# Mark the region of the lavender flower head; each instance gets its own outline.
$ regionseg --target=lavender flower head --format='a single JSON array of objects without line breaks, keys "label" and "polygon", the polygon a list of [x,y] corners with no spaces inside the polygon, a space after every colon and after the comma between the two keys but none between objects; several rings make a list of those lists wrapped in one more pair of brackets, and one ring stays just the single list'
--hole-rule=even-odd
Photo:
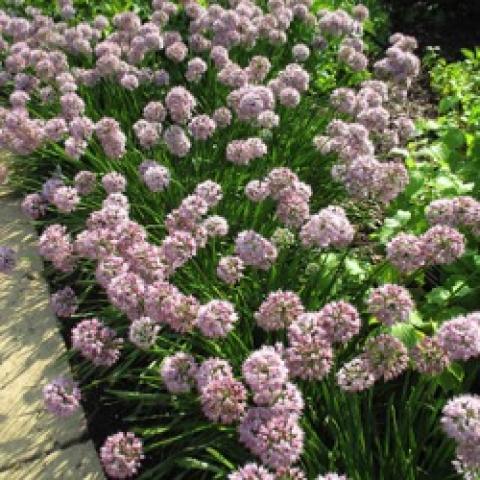
[{"label": "lavender flower head", "polygon": [[228,480],[275,480],[275,477],[266,469],[262,466],[255,463],[249,463],[241,467],[235,471],[229,474]]},{"label": "lavender flower head", "polygon": [[71,287],[66,287],[52,294],[50,301],[52,308],[54,312],[57,316],[66,318],[70,317],[77,311],[78,307],[78,300],[74,292]]},{"label": "lavender flower head", "polygon": [[148,317],[140,317],[132,322],[129,328],[129,340],[140,349],[146,350],[153,346],[157,339],[160,328],[160,326],[153,322],[153,320]]},{"label": "lavender flower head", "polygon": [[255,320],[260,327],[267,331],[272,331],[288,327],[300,314],[304,313],[304,308],[298,295],[293,292],[287,291],[271,292],[261,305],[258,310],[254,315]]},{"label": "lavender flower head", "polygon": [[442,411],[441,425],[447,435],[460,443],[478,445],[480,441],[480,396],[476,395],[465,394],[455,397],[446,404]]},{"label": "lavender flower head", "polygon": [[49,412],[59,417],[66,417],[71,415],[80,408],[81,393],[76,383],[71,380],[64,377],[58,377],[48,384],[43,389],[43,396],[45,407]]},{"label": "lavender flower head", "polygon": [[190,392],[194,383],[196,373],[198,368],[193,357],[189,354],[182,352],[177,352],[175,355],[164,357],[160,370],[160,374],[167,389],[170,393],[178,394]]},{"label": "lavender flower head", "polygon": [[368,311],[386,325],[390,326],[398,322],[403,322],[407,321],[414,307],[414,303],[408,290],[398,285],[389,284],[385,284],[373,290],[370,295],[367,302],[368,306]]},{"label": "lavender flower head", "polygon": [[0,273],[8,274],[12,272],[15,267],[16,263],[16,253],[11,247],[0,246]]},{"label": "lavender flower head", "polygon": [[108,437],[100,449],[100,459],[106,473],[111,477],[115,479],[125,479],[130,478],[137,474],[144,456],[142,441],[131,432],[119,432]]},{"label": "lavender flower head", "polygon": [[221,300],[212,300],[199,308],[198,315],[196,321],[196,325],[204,335],[211,338],[224,337],[231,331],[233,330],[234,326],[238,319],[238,315],[235,311],[234,307],[230,302]]}]

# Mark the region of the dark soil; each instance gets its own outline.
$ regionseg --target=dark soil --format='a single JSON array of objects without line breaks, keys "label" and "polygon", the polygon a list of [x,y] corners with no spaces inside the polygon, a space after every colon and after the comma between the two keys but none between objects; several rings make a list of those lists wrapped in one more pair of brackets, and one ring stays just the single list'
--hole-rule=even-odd
[{"label": "dark soil", "polygon": [[384,4],[391,16],[392,31],[398,31],[415,36],[419,40],[422,55],[428,46],[439,46],[441,55],[450,60],[461,58],[461,49],[465,48],[470,49],[480,45],[480,0],[384,0]]}]

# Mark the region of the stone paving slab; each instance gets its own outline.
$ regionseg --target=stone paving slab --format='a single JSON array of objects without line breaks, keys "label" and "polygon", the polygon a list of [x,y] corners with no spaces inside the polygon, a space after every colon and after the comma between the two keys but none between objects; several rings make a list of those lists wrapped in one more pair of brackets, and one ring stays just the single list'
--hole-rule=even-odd
[{"label": "stone paving slab", "polygon": [[11,275],[0,275],[0,479],[14,480],[19,479],[51,480],[58,479],[104,479],[93,444],[89,441],[83,411],[65,419],[58,419],[43,410],[42,388],[49,381],[59,375],[69,374],[68,362],[60,356],[65,353],[65,345],[58,331],[57,320],[49,308],[47,286],[42,274],[42,262],[37,253],[35,232],[28,220],[22,215],[18,200],[4,197],[0,199],[0,245],[12,246],[18,253],[18,265]]}]

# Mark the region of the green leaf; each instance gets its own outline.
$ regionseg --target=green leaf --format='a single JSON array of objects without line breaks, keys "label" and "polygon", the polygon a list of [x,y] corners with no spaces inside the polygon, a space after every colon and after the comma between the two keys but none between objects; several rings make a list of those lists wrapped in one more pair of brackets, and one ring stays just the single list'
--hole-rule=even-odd
[{"label": "green leaf", "polygon": [[465,146],[466,142],[465,134],[461,129],[455,128],[448,128],[442,138],[443,142],[451,149],[459,149]]},{"label": "green leaf", "polygon": [[450,111],[460,104],[460,100],[458,97],[454,96],[448,96],[443,98],[442,98],[440,102],[438,107],[439,113],[444,114]]},{"label": "green leaf", "polygon": [[451,295],[449,290],[443,287],[436,287],[427,294],[426,298],[429,303],[437,305],[446,305]]},{"label": "green leaf", "polygon": [[413,325],[408,323],[398,323],[392,326],[391,331],[392,335],[397,338],[408,348],[413,348],[416,344],[420,336]]}]

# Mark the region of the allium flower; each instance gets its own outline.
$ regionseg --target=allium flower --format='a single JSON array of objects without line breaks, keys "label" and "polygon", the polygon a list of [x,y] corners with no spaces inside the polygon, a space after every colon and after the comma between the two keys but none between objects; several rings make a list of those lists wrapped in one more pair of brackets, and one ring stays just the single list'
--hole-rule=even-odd
[{"label": "allium flower", "polygon": [[309,58],[310,54],[310,50],[308,46],[300,43],[293,46],[292,50],[292,54],[295,61],[298,62],[303,62],[307,60]]},{"label": "allium flower", "polygon": [[43,197],[51,203],[53,200],[54,194],[57,189],[63,186],[64,186],[64,182],[60,178],[52,177],[47,180],[44,183],[42,187],[42,193]]},{"label": "allium flower", "polygon": [[386,325],[390,326],[398,322],[403,322],[407,321],[414,307],[414,303],[408,290],[398,285],[390,284],[386,284],[372,290],[367,302],[369,312]]},{"label": "allium flower", "polygon": [[480,396],[467,394],[464,394],[451,399],[445,406],[442,411],[441,425],[446,434],[460,443],[478,445],[480,441]]},{"label": "allium flower", "polygon": [[132,322],[129,328],[129,340],[135,345],[139,348],[146,350],[155,344],[157,339],[160,328],[153,320],[148,317],[140,317]]},{"label": "allium flower", "polygon": [[270,239],[275,246],[279,249],[285,249],[293,246],[296,242],[295,234],[287,228],[279,228],[281,227],[275,229]]},{"label": "allium flower", "polygon": [[330,206],[323,209],[318,213],[311,216],[309,221],[304,224],[300,232],[300,237],[304,246],[314,246],[319,248],[336,247],[341,248],[346,246],[353,240],[354,234],[354,229],[350,223],[342,207]]},{"label": "allium flower", "polygon": [[133,272],[125,272],[113,277],[107,287],[107,294],[109,299],[112,304],[132,319],[137,318],[142,314],[142,306],[145,290],[145,283],[141,277]]},{"label": "allium flower", "polygon": [[101,143],[105,153],[110,159],[119,159],[124,155],[126,147],[126,136],[121,130],[118,122],[112,118],[104,117],[95,125],[95,132]]},{"label": "allium flower", "polygon": [[71,415],[80,408],[81,392],[76,383],[71,380],[64,377],[58,377],[48,384],[43,389],[43,398],[46,410],[55,415],[61,417],[66,417]]},{"label": "allium flower", "polygon": [[440,199],[432,201],[428,206],[426,210],[426,216],[428,221],[431,225],[435,225],[439,224],[454,227],[458,225],[460,220],[455,207],[455,202],[451,199],[445,198]]},{"label": "allium flower", "polygon": [[237,165],[248,165],[253,160],[267,154],[267,147],[261,139],[257,137],[252,137],[245,140],[233,140],[227,145],[226,154],[226,159],[231,162]]},{"label": "allium flower", "polygon": [[297,461],[301,454],[303,449],[303,445],[304,433],[298,424],[297,416],[279,415],[274,413],[271,409],[264,407],[255,407],[249,409],[243,419],[239,427],[239,439],[249,450],[260,458],[262,463],[276,469],[288,467]]},{"label": "allium flower", "polygon": [[434,264],[448,264],[453,262],[463,255],[465,248],[465,239],[463,235],[453,228],[445,225],[437,225],[432,227],[425,233],[421,237],[424,247],[425,254],[427,262]]},{"label": "allium flower", "polygon": [[125,191],[127,183],[126,178],[118,172],[111,172],[106,174],[102,177],[102,184],[107,193],[120,193]]},{"label": "allium flower", "polygon": [[102,322],[95,318],[88,320],[83,320],[74,327],[71,334],[72,348],[79,351],[85,357],[97,366],[110,366],[117,362],[120,356],[120,347],[122,343],[122,339],[117,338],[114,330],[105,326]]},{"label": "allium flower", "polygon": [[423,239],[420,239],[414,235],[408,234],[402,232],[395,236],[387,245],[387,259],[397,268],[403,273],[407,274],[412,272],[423,266],[425,263],[425,247]]},{"label": "allium flower", "polygon": [[298,387],[294,384],[290,382],[287,382],[279,393],[273,398],[271,403],[268,405],[272,411],[279,414],[300,417],[304,408],[304,402],[302,394]]},{"label": "allium flower", "polygon": [[337,301],[326,304],[318,313],[318,320],[321,326],[325,331],[330,342],[344,344],[359,333],[361,325],[361,318],[356,308],[352,305],[344,301]]},{"label": "allium flower", "polygon": [[304,312],[304,308],[298,295],[290,291],[280,291],[271,292],[265,300],[263,301],[258,310],[254,315],[255,320],[260,327],[267,331],[271,331],[286,328]]},{"label": "allium flower", "polygon": [[42,217],[47,213],[48,203],[44,196],[38,193],[34,193],[26,195],[21,205],[22,211],[25,215],[34,220],[36,220]]},{"label": "allium flower", "polygon": [[270,194],[269,183],[258,180],[253,180],[248,182],[245,188],[245,194],[249,200],[256,202],[264,201]]},{"label": "allium flower", "polygon": [[214,120],[207,115],[203,114],[204,115],[198,115],[192,118],[188,125],[188,129],[193,138],[197,140],[206,140],[212,136],[216,128],[216,124]]},{"label": "allium flower", "polygon": [[409,359],[407,350],[401,341],[388,334],[381,334],[376,337],[368,339],[365,346],[365,356],[370,364],[376,378],[382,378],[386,381],[390,380],[402,374],[407,368]]},{"label": "allium flower", "polygon": [[205,336],[214,338],[226,336],[234,327],[234,325],[238,319],[238,316],[234,309],[234,307],[229,301],[213,300],[199,308],[198,315],[195,324]]},{"label": "allium flower", "polygon": [[87,195],[91,193],[95,189],[96,183],[96,174],[93,172],[84,170],[79,172],[75,176],[74,181],[74,185],[79,195]]},{"label": "allium flower", "polygon": [[0,273],[4,273],[7,274],[11,272],[15,268],[16,262],[16,254],[14,250],[10,247],[0,246]]},{"label": "allium flower", "polygon": [[213,112],[212,117],[216,124],[218,128],[225,128],[231,124],[232,116],[232,115],[229,109],[225,107],[219,107]]},{"label": "allium flower", "polygon": [[236,256],[226,256],[221,258],[218,264],[216,271],[218,278],[229,285],[233,285],[239,281],[243,277],[243,273],[245,265],[242,259]]},{"label": "allium flower", "polygon": [[456,458],[452,463],[458,474],[463,475],[465,480],[476,480],[480,474],[480,444],[475,444],[462,443],[457,445],[456,454]]},{"label": "allium flower", "polygon": [[215,381],[227,378],[233,378],[233,371],[228,361],[218,358],[208,358],[202,362],[196,371],[195,378],[197,388],[200,392],[209,384]]},{"label": "allium flower", "polygon": [[259,114],[256,120],[257,124],[261,127],[269,130],[279,126],[280,121],[280,117],[274,112],[270,110],[265,110]]},{"label": "allium flower", "polygon": [[175,332],[185,333],[191,331],[194,327],[200,305],[197,299],[191,295],[185,295],[181,293],[176,293],[164,299],[161,309],[161,316],[164,322],[170,326]]},{"label": "allium flower", "polygon": [[143,111],[143,115],[144,119],[150,122],[163,122],[166,117],[166,111],[164,105],[159,101],[151,101],[145,105]]},{"label": "allium flower", "polygon": [[193,357],[189,354],[182,352],[178,352],[175,354],[164,358],[160,370],[160,374],[165,385],[168,391],[175,394],[186,393],[190,392],[193,386],[198,367]]},{"label": "allium flower", "polygon": [[165,52],[166,57],[176,63],[181,63],[186,57],[188,53],[188,49],[186,45],[182,42],[174,42],[174,43],[166,47]]},{"label": "allium flower", "polygon": [[39,253],[48,260],[52,262],[56,268],[62,271],[68,272],[73,269],[73,247],[70,240],[70,237],[66,230],[66,227],[58,224],[54,224],[47,227],[39,238]]},{"label": "allium flower", "polygon": [[252,353],[244,362],[242,368],[243,377],[254,394],[254,401],[259,405],[268,405],[272,403],[274,398],[281,392],[288,378],[288,370],[283,360],[274,347],[268,346],[263,346],[262,348]]},{"label": "allium flower", "polygon": [[301,99],[300,94],[295,88],[289,87],[285,87],[280,91],[279,96],[279,100],[282,105],[289,108],[294,108],[299,104]]},{"label": "allium flower", "polygon": [[201,225],[206,230],[208,237],[213,237],[226,236],[229,230],[229,226],[227,220],[223,217],[218,216],[214,215],[215,216],[210,216],[203,221]]},{"label": "allium flower", "polygon": [[77,311],[78,307],[78,300],[75,294],[71,287],[66,287],[56,292],[51,296],[50,303],[54,312],[57,316],[66,318],[70,317]]},{"label": "allium flower", "polygon": [[275,480],[275,477],[270,473],[264,467],[259,465],[255,463],[249,463],[244,465],[244,466],[229,474],[228,480]]},{"label": "allium flower", "polygon": [[183,157],[187,155],[191,147],[191,143],[184,130],[180,126],[176,125],[171,125],[164,131],[163,138],[166,144],[167,148],[172,155],[179,157]]},{"label": "allium flower", "polygon": [[376,375],[368,359],[363,355],[361,355],[344,364],[336,374],[337,383],[342,390],[349,392],[357,392],[365,390],[371,387],[376,382]]},{"label": "allium flower", "polygon": [[203,412],[207,418],[214,422],[225,424],[230,424],[239,420],[242,416],[246,408],[247,391],[241,382],[236,380],[231,377],[224,377],[210,381],[202,388],[200,394],[200,399]]},{"label": "allium flower", "polygon": [[271,170],[267,176],[266,181],[269,187],[270,192],[272,196],[275,200],[278,200],[279,196],[286,188],[291,187],[297,182],[299,182],[298,176],[291,170],[287,167],[279,167]]},{"label": "allium flower", "polygon": [[478,315],[470,314],[470,315],[457,317],[443,323],[436,334],[436,338],[450,360],[467,360],[475,357],[480,356],[480,332]]},{"label": "allium flower", "polygon": [[173,270],[175,270],[184,265],[187,261],[195,256],[197,251],[197,245],[193,236],[189,232],[178,230],[180,231],[175,231],[164,239],[161,246],[163,256],[167,265]]},{"label": "allium flower", "polygon": [[132,433],[119,432],[108,437],[100,449],[100,456],[101,462],[107,474],[114,479],[125,479],[130,478],[136,475],[140,469],[141,463],[144,457],[143,452],[143,446],[141,440]]},{"label": "allium flower", "polygon": [[292,376],[308,380],[321,380],[330,371],[333,361],[333,353],[331,344],[327,333],[323,328],[321,324],[321,316],[317,313],[303,313],[288,327],[288,336],[289,346],[285,352],[289,371]]},{"label": "allium flower", "polygon": [[268,270],[277,257],[277,250],[275,246],[261,235],[252,230],[248,230],[239,233],[235,241],[235,254],[243,261],[245,265],[249,265],[264,270]]},{"label": "allium flower", "polygon": [[172,120],[177,123],[185,123],[192,117],[192,113],[196,105],[196,100],[190,92],[181,86],[175,86],[167,94],[165,100],[165,104]]},{"label": "allium flower", "polygon": [[211,180],[206,180],[196,186],[194,193],[205,201],[208,207],[211,208],[215,206],[219,203],[223,196],[222,189],[221,185]]},{"label": "allium flower", "polygon": [[170,182],[170,174],[169,170],[165,167],[158,164],[154,163],[148,166],[142,174],[143,180],[148,188],[153,192],[160,192],[166,189]]},{"label": "allium flower", "polygon": [[449,359],[446,352],[442,347],[436,337],[425,337],[411,350],[410,355],[415,369],[424,374],[436,375],[442,372],[449,365]]},{"label": "allium flower", "polygon": [[69,213],[75,210],[77,206],[80,201],[80,198],[76,189],[71,187],[63,186],[56,189],[53,195],[53,199],[52,203],[57,207],[60,212]]}]

